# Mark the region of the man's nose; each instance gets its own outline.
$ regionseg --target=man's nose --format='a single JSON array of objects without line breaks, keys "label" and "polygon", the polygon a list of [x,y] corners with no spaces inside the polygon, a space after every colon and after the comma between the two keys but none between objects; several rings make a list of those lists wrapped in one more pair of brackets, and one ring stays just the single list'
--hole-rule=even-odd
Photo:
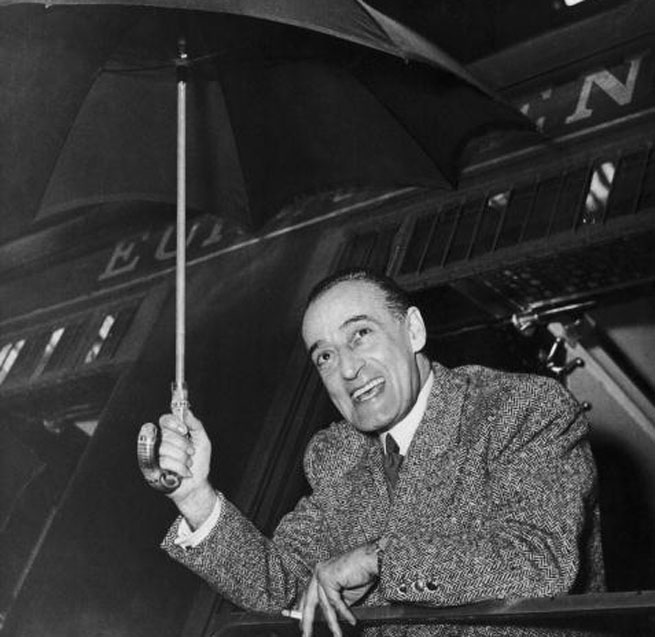
[{"label": "man's nose", "polygon": [[349,349],[345,348],[340,355],[340,367],[343,378],[348,379],[354,379],[358,374],[365,363],[362,357]]}]

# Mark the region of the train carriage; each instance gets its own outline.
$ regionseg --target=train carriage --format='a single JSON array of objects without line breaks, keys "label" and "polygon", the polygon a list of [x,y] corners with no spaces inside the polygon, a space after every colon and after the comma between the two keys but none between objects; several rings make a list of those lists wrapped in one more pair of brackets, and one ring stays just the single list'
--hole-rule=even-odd
[{"label": "train carriage", "polygon": [[[407,288],[428,317],[429,351],[448,366],[473,363],[556,376],[587,406],[600,478],[604,546],[609,592],[655,590],[655,258],[655,6],[645,0],[589,1],[590,9],[549,5],[535,25],[510,1],[499,16],[517,27],[516,39],[466,52],[468,68],[534,122],[536,131],[495,133],[476,138],[463,150],[458,187],[451,191],[419,187],[343,188],[295,199],[255,229],[215,210],[193,211],[187,230],[187,371],[192,409],[206,424],[216,447],[213,468],[216,485],[267,532],[307,489],[301,470],[302,451],[313,434],[335,414],[305,354],[298,328],[306,295],[316,280],[342,267],[367,266],[389,274]],[[30,220],[0,243],[0,396],[2,464],[2,632],[9,635],[131,635],[209,635],[232,621],[234,610],[194,576],[169,560],[157,547],[175,512],[170,503],[143,484],[135,459],[135,439],[140,423],[156,418],[168,406],[174,361],[174,226],[165,203],[115,204],[107,216],[57,215],[35,224]],[[643,616],[613,619],[628,634],[647,634]]]}]

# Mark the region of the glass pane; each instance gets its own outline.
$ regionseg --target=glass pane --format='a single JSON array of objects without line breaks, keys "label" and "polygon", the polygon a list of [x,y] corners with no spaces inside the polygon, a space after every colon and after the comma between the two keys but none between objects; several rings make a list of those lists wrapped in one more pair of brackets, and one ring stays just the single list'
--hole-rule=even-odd
[{"label": "glass pane", "polygon": [[651,149],[649,159],[646,168],[646,172],[640,197],[637,208],[639,212],[649,209],[652,211],[655,210],[655,151]]},{"label": "glass pane", "polygon": [[457,218],[459,208],[455,207],[451,207],[441,210],[437,219],[428,248],[423,266],[426,267],[435,267],[440,266],[444,263],[445,253],[449,244]]},{"label": "glass pane", "polygon": [[446,263],[451,263],[455,261],[466,259],[471,249],[475,231],[479,220],[482,214],[483,208],[486,203],[484,200],[468,201],[463,207],[459,217],[455,233],[446,257]]},{"label": "glass pane", "polygon": [[3,365],[4,361],[13,345],[13,343],[6,343],[1,349],[0,347],[0,367]]},{"label": "glass pane", "polygon": [[84,323],[80,322],[66,325],[65,329],[60,337],[56,346],[53,350],[45,364],[42,373],[43,374],[59,371],[71,366],[73,361],[72,355],[80,345],[80,341],[83,330],[82,330]]},{"label": "glass pane", "polygon": [[512,192],[511,196],[507,205],[497,247],[500,248],[516,244],[521,238],[523,233],[523,229],[526,219],[530,212],[534,196],[534,185],[529,185],[518,188]]},{"label": "glass pane", "polygon": [[11,369],[11,380],[13,383],[29,379],[35,367],[48,338],[48,334],[42,332],[25,339],[25,344],[20,353],[20,357],[16,360]]},{"label": "glass pane", "polygon": [[422,259],[427,243],[430,238],[430,234],[435,218],[435,214],[430,214],[429,216],[425,216],[417,220],[414,226],[400,272],[404,274],[416,272],[420,269]]},{"label": "glass pane", "polygon": [[507,207],[511,193],[510,191],[505,191],[489,197],[484,208],[476,236],[472,256],[477,256],[483,254],[492,250],[499,226]]},{"label": "glass pane", "polygon": [[560,188],[561,178],[555,177],[543,181],[538,184],[535,198],[532,209],[526,223],[524,231],[524,238],[527,240],[540,238],[546,236],[550,225],[550,221],[555,209]]},{"label": "glass pane", "polygon": [[587,193],[582,219],[582,224],[595,224],[604,221],[609,198],[616,170],[614,163],[608,161],[603,163],[594,169]]},{"label": "glass pane", "polygon": [[636,204],[638,198],[647,157],[647,151],[643,151],[626,156],[621,159],[613,184],[607,210],[606,218],[610,218],[628,214],[634,213]]},{"label": "glass pane", "polygon": [[4,382],[15,363],[19,355],[25,344],[25,339],[22,339],[14,343],[6,345],[2,351],[5,354],[0,354],[2,361],[0,364],[0,385]]},{"label": "glass pane", "polygon": [[550,232],[552,234],[569,230],[574,230],[579,212],[582,212],[586,196],[586,188],[588,172],[588,168],[582,168],[570,172],[565,175],[561,193],[558,201]]},{"label": "glass pane", "polygon": [[55,329],[52,333],[44,349],[41,357],[34,371],[33,376],[36,377],[40,375],[44,371],[62,337],[65,331],[64,327]]},{"label": "glass pane", "polygon": [[86,364],[93,362],[97,359],[102,349],[104,344],[110,333],[116,319],[114,315],[109,314],[105,316],[90,349],[88,351],[83,362]]}]

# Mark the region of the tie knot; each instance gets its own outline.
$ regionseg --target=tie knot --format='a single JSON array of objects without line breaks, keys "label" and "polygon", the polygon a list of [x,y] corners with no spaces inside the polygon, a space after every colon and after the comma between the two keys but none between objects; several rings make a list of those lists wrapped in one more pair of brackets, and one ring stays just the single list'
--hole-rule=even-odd
[{"label": "tie knot", "polygon": [[387,434],[385,438],[385,454],[383,460],[383,467],[385,475],[390,492],[394,491],[398,478],[399,470],[403,460],[403,456],[399,452],[399,446],[393,437]]},{"label": "tie knot", "polygon": [[393,455],[398,455],[400,450],[398,445],[392,435],[387,434],[385,441],[385,453],[390,456]]}]

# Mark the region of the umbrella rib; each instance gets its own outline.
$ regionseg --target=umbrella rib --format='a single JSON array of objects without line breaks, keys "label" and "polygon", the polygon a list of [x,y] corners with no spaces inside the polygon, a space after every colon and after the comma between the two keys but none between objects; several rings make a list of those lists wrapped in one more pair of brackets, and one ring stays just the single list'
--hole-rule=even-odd
[{"label": "umbrella rib", "polygon": [[[164,70],[180,66],[180,62],[176,59],[165,63],[154,65],[149,65],[113,67],[105,66],[98,73],[123,74],[138,73],[143,72]],[[190,58],[184,62],[184,67],[192,67],[207,61],[218,59],[221,53],[213,53],[193,58]]]}]

